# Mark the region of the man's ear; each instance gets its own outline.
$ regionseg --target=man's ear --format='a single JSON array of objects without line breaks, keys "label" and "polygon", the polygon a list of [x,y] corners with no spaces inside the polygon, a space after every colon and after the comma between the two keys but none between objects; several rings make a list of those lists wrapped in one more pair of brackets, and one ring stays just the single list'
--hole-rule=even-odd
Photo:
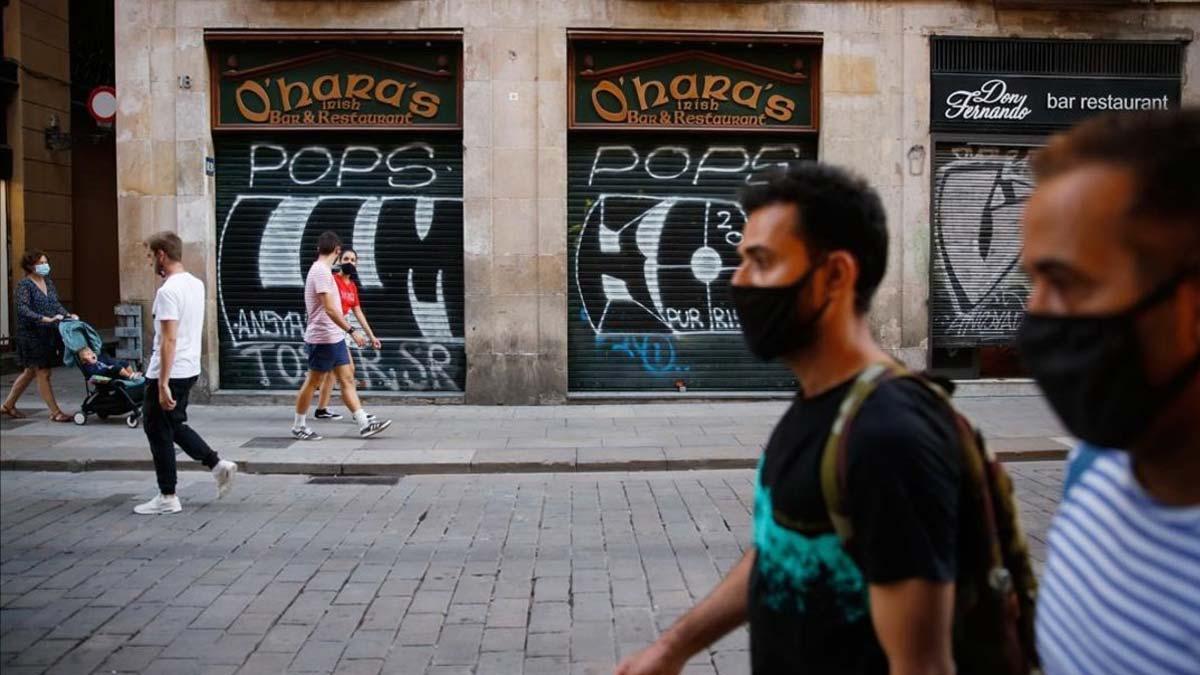
[{"label": "man's ear", "polygon": [[852,303],[859,270],[857,260],[849,253],[845,251],[834,251],[828,255],[826,265],[827,270],[826,277],[826,294],[831,300],[845,294],[850,298]]}]

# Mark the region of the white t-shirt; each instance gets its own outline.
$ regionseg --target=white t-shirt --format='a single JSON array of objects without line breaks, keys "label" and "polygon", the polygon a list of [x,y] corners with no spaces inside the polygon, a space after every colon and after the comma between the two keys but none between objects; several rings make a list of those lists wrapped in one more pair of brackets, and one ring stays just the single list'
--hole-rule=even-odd
[{"label": "white t-shirt", "polygon": [[205,300],[205,289],[202,281],[186,271],[168,276],[157,292],[152,310],[155,333],[152,356],[145,374],[147,378],[158,378],[160,367],[161,333],[161,321],[173,320],[178,321],[175,357],[169,375],[171,379],[187,378],[199,375],[201,371],[200,359]]}]

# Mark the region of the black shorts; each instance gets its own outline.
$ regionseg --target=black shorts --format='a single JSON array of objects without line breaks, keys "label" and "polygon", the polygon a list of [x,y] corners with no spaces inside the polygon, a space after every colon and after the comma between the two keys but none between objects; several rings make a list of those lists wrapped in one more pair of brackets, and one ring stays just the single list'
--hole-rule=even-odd
[{"label": "black shorts", "polygon": [[335,343],[306,343],[305,345],[308,361],[308,366],[310,371],[325,373],[333,370],[339,366],[350,364],[349,352],[345,341],[339,341]]}]

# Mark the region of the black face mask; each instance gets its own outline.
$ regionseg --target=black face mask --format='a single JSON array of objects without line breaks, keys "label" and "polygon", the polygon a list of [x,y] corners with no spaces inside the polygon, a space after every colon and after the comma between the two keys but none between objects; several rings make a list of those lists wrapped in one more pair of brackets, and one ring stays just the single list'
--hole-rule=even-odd
[{"label": "black face mask", "polygon": [[750,350],[761,360],[770,360],[806,349],[817,340],[817,324],[828,305],[828,300],[817,310],[804,317],[799,314],[799,297],[810,283],[814,273],[825,261],[818,261],[801,278],[791,285],[780,287],[731,286],[731,291],[741,324],[744,337]]},{"label": "black face mask", "polygon": [[356,275],[356,268],[354,264],[350,263],[343,263],[335,270],[353,279]]},{"label": "black face mask", "polygon": [[1144,350],[1138,335],[1138,320],[1146,311],[1173,296],[1185,276],[1179,274],[1125,311],[1103,316],[1073,316],[1027,315],[1018,333],[1017,344],[1025,364],[1070,432],[1081,440],[1100,447],[1126,449],[1141,437],[1157,417],[1175,401],[1200,371],[1200,353],[1164,383],[1155,385],[1148,380],[1143,361]]}]

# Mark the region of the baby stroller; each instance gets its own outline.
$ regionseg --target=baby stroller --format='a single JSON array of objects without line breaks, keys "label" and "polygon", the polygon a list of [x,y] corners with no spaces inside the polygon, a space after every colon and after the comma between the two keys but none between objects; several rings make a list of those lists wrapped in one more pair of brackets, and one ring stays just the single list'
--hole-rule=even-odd
[{"label": "baby stroller", "polygon": [[89,374],[76,356],[77,352],[85,347],[89,348],[97,355],[101,354],[102,342],[97,331],[84,321],[62,321],[58,326],[64,345],[64,365],[77,367],[84,376],[86,397],[72,420],[78,425],[86,425],[89,416],[94,415],[103,420],[111,416],[125,416],[125,423],[130,428],[136,428],[140,425],[141,409],[144,392],[144,379],[128,380]]}]

